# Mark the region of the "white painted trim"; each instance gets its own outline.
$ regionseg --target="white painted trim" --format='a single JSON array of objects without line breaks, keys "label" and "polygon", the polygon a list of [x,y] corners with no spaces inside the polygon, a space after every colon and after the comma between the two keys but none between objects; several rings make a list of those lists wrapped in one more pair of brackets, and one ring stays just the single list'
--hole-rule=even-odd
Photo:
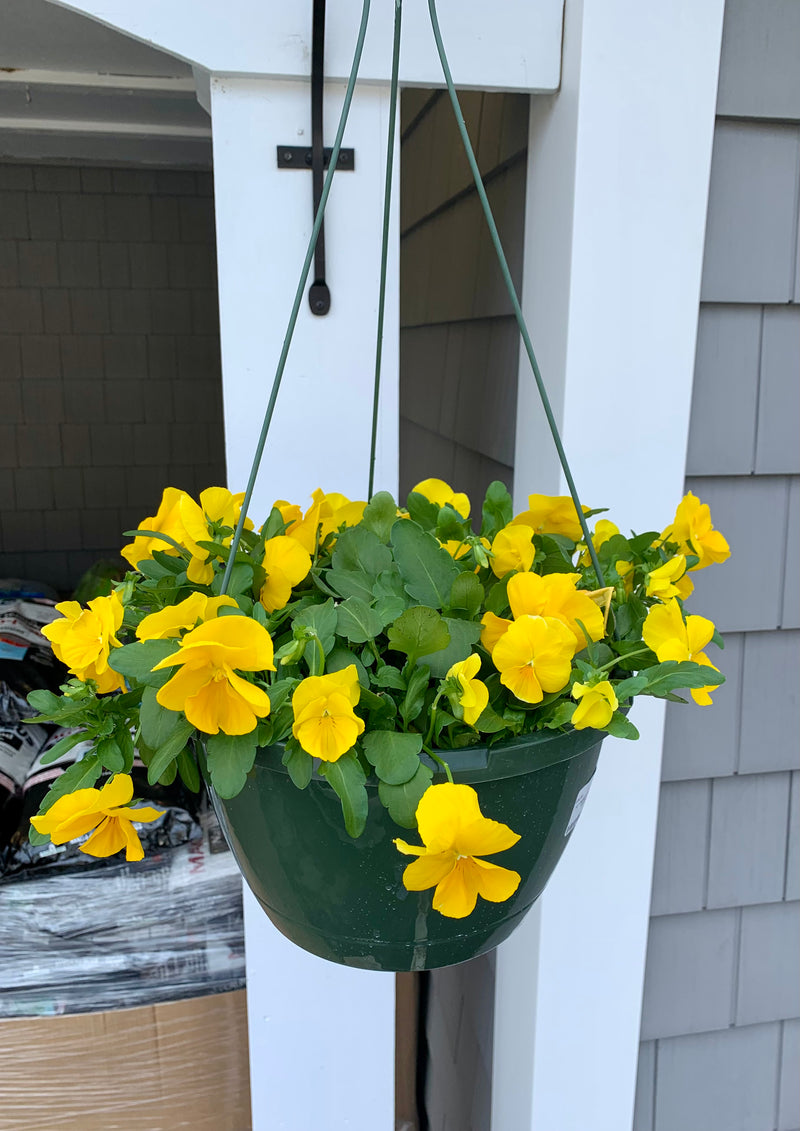
[{"label": "white painted trim", "polygon": [[185,77],[168,77],[104,74],[43,69],[15,69],[8,71],[0,70],[0,84],[71,86],[129,91],[141,91],[179,93],[195,93],[195,83],[193,78]]},{"label": "white painted trim", "polygon": [[[329,315],[315,319],[304,299],[251,511],[258,525],[278,498],[305,504],[316,486],[364,499],[367,487],[385,154],[388,123],[388,90],[373,87],[356,91],[345,137],[356,152],[355,171],[336,175],[325,216],[326,266],[332,301]],[[278,170],[275,146],[308,136],[308,89],[294,82],[211,77],[223,389],[228,483],[234,490],[244,488],[312,225],[311,172]],[[253,1131],[390,1131],[394,1115],[394,976],[348,969],[319,960],[285,941],[249,895],[245,915]],[[398,206],[392,211],[376,487],[396,491],[398,468]],[[343,95],[342,84],[326,85],[326,138],[332,138]]]},{"label": "white painted trim", "polygon": [[140,123],[51,118],[5,117],[0,116],[0,130],[32,132],[123,135],[131,135],[145,137],[166,137],[192,139],[211,139],[212,134],[211,127],[196,127],[155,123]]},{"label": "white painted trim", "polygon": [[[681,0],[651,8],[633,0],[569,0],[566,10],[562,87],[557,95],[532,99],[526,225],[523,303],[578,487],[586,504],[611,507],[611,517],[624,529],[661,529],[671,518],[683,487],[724,0]],[[498,949],[493,1091],[493,1131],[629,1131],[632,1122],[664,715],[662,702],[637,702],[632,716],[643,735],[637,744],[607,739],[583,815],[551,884],[516,936]],[[520,367],[515,475],[520,508],[528,491],[566,493],[526,361]]]},{"label": "white painted trim", "polygon": [[[59,4],[216,74],[280,78],[309,76],[311,48],[311,5],[290,0],[172,0],[52,0]],[[563,0],[494,0],[488,20],[485,0],[438,0],[441,26],[455,79],[460,87],[554,91],[559,82]],[[400,79],[403,84],[442,85],[442,76],[425,3],[413,3],[404,8]],[[338,0],[326,13],[325,75],[332,80],[345,80],[349,73],[363,0]],[[386,83],[391,75],[393,4],[385,0],[373,0],[360,75],[361,83]]]}]

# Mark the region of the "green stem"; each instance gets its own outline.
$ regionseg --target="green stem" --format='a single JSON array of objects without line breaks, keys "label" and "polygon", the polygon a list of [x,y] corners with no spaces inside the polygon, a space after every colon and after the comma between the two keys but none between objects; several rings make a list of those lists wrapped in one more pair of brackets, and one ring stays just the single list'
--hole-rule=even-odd
[{"label": "green stem", "polygon": [[453,785],[453,778],[451,770],[448,763],[437,754],[434,751],[428,744],[423,743],[423,749],[433,761],[443,768],[449,782]]}]

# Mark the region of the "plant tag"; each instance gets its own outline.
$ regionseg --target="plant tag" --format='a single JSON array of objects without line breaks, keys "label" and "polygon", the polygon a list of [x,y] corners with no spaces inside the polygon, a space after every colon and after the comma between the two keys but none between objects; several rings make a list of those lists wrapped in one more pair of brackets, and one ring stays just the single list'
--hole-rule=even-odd
[{"label": "plant tag", "polygon": [[564,836],[568,837],[577,823],[587,798],[591,784],[591,778],[578,793],[572,812],[565,831]]}]

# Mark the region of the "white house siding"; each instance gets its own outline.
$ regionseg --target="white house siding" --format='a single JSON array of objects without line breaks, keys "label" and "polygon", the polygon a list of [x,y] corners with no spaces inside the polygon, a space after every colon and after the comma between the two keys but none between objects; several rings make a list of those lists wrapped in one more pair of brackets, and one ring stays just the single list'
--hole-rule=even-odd
[{"label": "white house siding", "polygon": [[727,643],[718,663],[728,677],[712,708],[668,707],[643,1011],[635,1131],[796,1131],[800,1126],[800,1091],[797,1068],[800,1045],[800,884],[798,733],[800,467],[800,284],[798,268],[798,221],[800,206],[800,4],[788,0],[727,0],[710,193],[686,487],[710,504],[713,520],[730,540],[732,559],[698,576],[692,608],[715,620]]},{"label": "white house siding", "polygon": [[[165,483],[193,492],[225,480],[212,184],[208,170],[0,162],[0,575],[35,577],[67,591],[96,559],[117,557],[123,534],[156,508]],[[52,143],[76,148],[76,142],[56,134]]]},{"label": "white house siding", "polygon": [[[446,93],[407,89],[402,98],[400,434],[401,496],[421,479],[436,475],[469,494],[476,510],[489,482],[499,478],[512,487],[519,340]],[[424,1089],[429,1131],[488,1131],[490,1119],[494,963],[492,955],[428,975],[425,1029],[428,1047]],[[523,238],[528,96],[467,92],[462,94],[462,107],[515,280],[520,283]]]}]

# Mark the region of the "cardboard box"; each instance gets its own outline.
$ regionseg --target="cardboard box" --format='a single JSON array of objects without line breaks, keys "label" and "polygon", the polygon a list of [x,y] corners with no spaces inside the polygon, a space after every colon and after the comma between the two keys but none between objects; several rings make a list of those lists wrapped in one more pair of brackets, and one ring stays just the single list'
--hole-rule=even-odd
[{"label": "cardboard box", "polygon": [[243,990],[124,1010],[43,1018],[0,1019],[0,1131],[172,1131],[183,1128],[193,1131],[251,1131],[246,995]]}]

